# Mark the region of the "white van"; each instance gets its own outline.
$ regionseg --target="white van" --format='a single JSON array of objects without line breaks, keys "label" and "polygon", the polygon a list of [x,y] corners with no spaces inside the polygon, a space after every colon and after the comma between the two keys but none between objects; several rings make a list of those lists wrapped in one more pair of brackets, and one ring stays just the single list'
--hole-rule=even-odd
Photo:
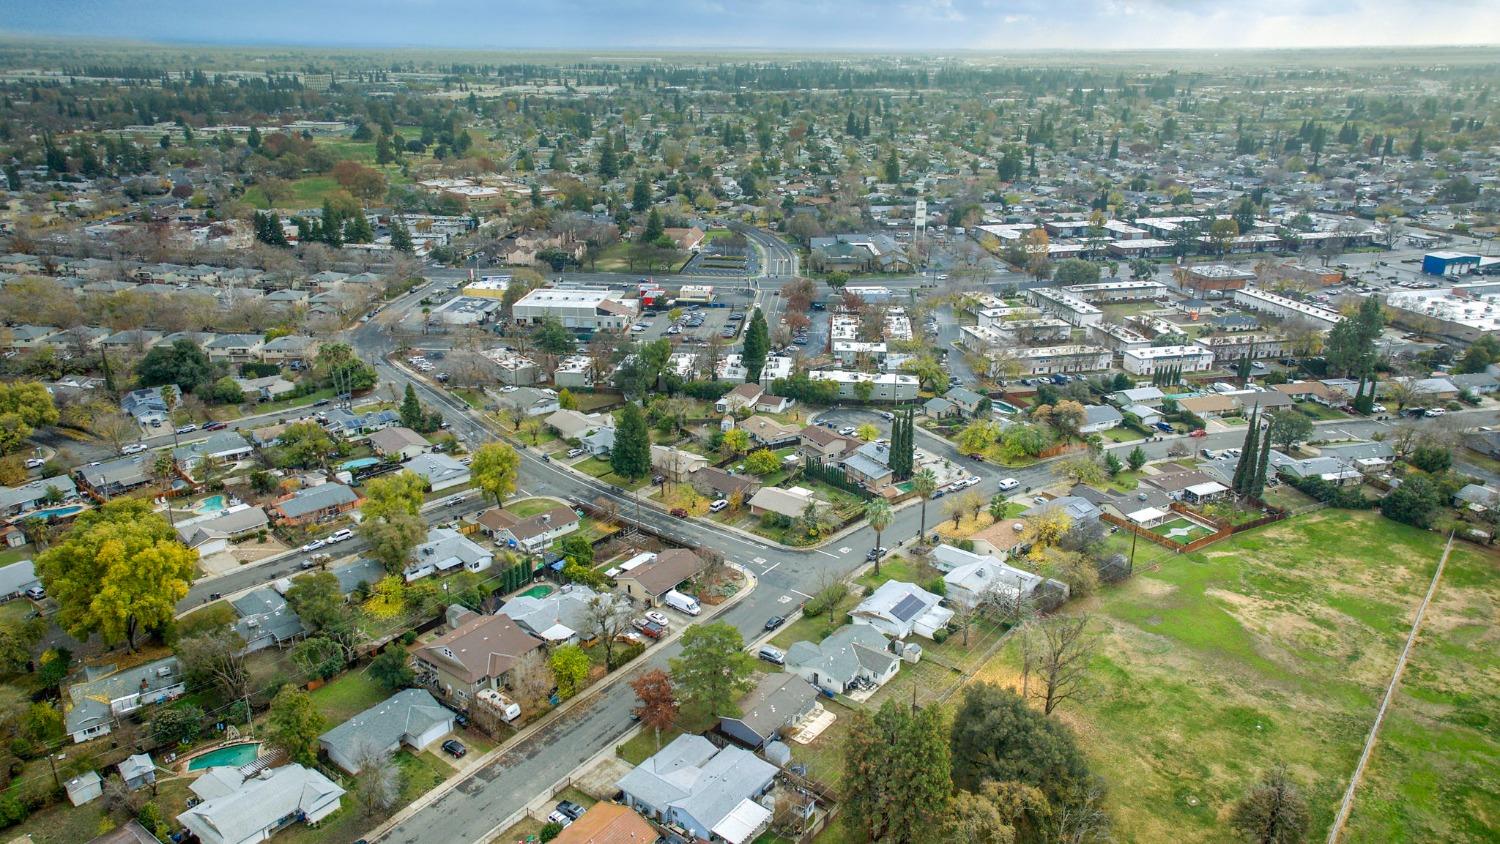
[{"label": "white van", "polygon": [[353,535],[352,530],[345,528],[334,532],[327,538],[326,542],[330,544],[341,542],[350,539]]},{"label": "white van", "polygon": [[701,607],[698,600],[674,590],[670,590],[662,597],[665,605],[691,616],[698,616],[701,612]]}]

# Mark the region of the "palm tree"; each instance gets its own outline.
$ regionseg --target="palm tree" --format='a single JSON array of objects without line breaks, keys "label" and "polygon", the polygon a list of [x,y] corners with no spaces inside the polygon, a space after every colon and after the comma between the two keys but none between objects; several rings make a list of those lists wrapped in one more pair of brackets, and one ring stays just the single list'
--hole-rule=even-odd
[{"label": "palm tree", "polygon": [[166,501],[166,512],[171,523],[175,526],[175,521],[170,502],[170,485],[176,470],[176,464],[171,452],[163,451],[157,454],[150,468],[150,474],[161,487],[164,500]]},{"label": "palm tree", "polygon": [[998,522],[1004,517],[1008,507],[1008,503],[1003,494],[998,493],[989,501],[988,511],[991,516],[993,521]]},{"label": "palm tree", "polygon": [[876,535],[876,550],[874,572],[876,577],[880,577],[880,565],[881,557],[879,551],[883,531],[890,525],[893,513],[889,502],[884,497],[877,497],[866,503],[865,514]]},{"label": "palm tree", "polygon": [[913,489],[922,500],[921,514],[919,532],[919,541],[925,534],[925,522],[927,503],[935,494],[937,487],[937,478],[932,469],[928,468],[916,473],[912,478]]}]

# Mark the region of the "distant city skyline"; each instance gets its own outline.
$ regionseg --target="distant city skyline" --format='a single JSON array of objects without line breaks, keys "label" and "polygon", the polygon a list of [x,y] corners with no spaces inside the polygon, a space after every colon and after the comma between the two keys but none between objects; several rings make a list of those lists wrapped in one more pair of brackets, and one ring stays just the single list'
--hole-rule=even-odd
[{"label": "distant city skyline", "polygon": [[1493,0],[1119,0],[939,0],[556,0],[540,3],[475,0],[261,0],[255,3],[206,4],[199,0],[0,0],[0,33],[12,36],[54,36],[216,44],[326,46],[330,47],[583,50],[810,49],[902,51],[1068,49],[1208,49],[1406,46],[1500,43],[1500,3]]}]

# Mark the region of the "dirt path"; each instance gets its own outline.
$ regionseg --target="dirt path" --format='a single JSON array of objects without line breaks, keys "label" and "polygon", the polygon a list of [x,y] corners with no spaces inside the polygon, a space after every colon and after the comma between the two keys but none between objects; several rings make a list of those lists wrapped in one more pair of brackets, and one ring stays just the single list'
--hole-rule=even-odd
[{"label": "dirt path", "polygon": [[1428,589],[1416,612],[1412,626],[1366,740],[1360,757],[1327,838],[1327,844],[1337,844],[1353,806],[1355,794],[1376,743],[1381,725],[1400,682],[1409,657],[1421,628],[1427,608],[1436,592],[1455,539],[1451,533]]}]

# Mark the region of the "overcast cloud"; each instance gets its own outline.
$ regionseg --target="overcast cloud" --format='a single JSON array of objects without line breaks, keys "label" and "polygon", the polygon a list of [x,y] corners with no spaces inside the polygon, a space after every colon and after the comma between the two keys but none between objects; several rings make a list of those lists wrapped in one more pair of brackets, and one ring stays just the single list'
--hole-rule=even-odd
[{"label": "overcast cloud", "polygon": [[254,0],[0,0],[0,31],[25,34],[218,43],[267,43],[496,49],[653,48],[730,48],[892,50],[1013,50],[1043,48],[1217,48],[1467,44],[1500,42],[1500,0],[1025,0],[597,0]]}]

